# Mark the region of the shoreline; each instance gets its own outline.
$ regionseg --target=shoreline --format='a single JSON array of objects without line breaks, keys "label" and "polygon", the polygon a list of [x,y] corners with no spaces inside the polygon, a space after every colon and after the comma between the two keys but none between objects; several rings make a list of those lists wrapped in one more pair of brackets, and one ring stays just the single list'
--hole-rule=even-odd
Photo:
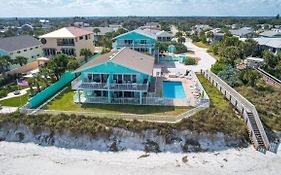
[{"label": "shoreline", "polygon": [[83,150],[59,148],[52,146],[45,147],[37,145],[33,143],[15,143],[2,141],[0,144],[0,172],[7,175],[18,174],[40,174],[44,175],[59,174],[101,174],[105,175],[110,174],[193,174],[251,174],[259,173],[264,174],[278,174],[281,161],[281,151],[280,146],[277,155],[269,152],[265,155],[254,150],[251,146],[240,150],[234,149],[230,149],[222,151],[198,153],[173,153],[169,152],[163,153],[149,153],[148,156],[139,157],[145,154],[143,151],[136,151],[128,150],[114,153],[112,152],[87,151]]}]

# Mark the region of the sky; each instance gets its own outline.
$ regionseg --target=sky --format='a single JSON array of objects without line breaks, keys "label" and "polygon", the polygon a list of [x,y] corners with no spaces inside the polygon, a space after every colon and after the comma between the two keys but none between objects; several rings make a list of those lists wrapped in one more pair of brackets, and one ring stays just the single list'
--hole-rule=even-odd
[{"label": "sky", "polygon": [[0,17],[52,17],[75,16],[276,16],[279,12],[281,15],[281,0],[0,0]]}]

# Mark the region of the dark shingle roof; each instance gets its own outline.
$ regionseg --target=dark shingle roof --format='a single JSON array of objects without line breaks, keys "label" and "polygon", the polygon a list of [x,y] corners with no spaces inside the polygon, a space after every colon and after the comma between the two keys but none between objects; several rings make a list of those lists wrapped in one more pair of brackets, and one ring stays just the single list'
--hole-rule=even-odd
[{"label": "dark shingle roof", "polygon": [[36,46],[41,45],[41,42],[32,36],[25,35],[21,35],[19,36],[10,37],[2,38],[0,40],[0,49],[2,49],[8,52],[19,50],[23,50],[22,49]]}]

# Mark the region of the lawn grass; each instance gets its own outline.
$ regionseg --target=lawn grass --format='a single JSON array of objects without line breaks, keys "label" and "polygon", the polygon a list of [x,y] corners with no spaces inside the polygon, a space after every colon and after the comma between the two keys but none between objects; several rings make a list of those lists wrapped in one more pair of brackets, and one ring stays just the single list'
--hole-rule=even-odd
[{"label": "lawn grass", "polygon": [[203,48],[209,48],[209,46],[208,45],[203,43],[201,41],[199,42],[194,42],[192,43],[198,47]]},{"label": "lawn grass", "polygon": [[105,113],[124,114],[122,113],[133,114],[137,114],[158,115],[177,115],[187,111],[188,110],[192,108],[190,107],[185,107],[163,106],[157,106],[135,105],[124,105],[102,104],[78,104],[73,102],[74,91],[72,91],[69,86],[62,94],[57,97],[52,101],[45,106],[45,109],[52,110],[73,111],[88,112]]},{"label": "lawn grass", "polygon": [[[15,97],[8,99],[0,101],[0,104],[4,106],[16,107],[20,107],[27,103],[27,102],[29,98],[29,93],[27,93],[21,96]],[[21,97],[21,102],[20,100]],[[22,100],[22,105],[21,103]]]}]

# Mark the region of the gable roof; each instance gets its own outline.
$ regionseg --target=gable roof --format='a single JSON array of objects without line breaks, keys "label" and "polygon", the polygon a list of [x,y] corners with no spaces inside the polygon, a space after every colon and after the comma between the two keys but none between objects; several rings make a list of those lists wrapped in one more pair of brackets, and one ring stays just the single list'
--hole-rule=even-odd
[{"label": "gable roof", "polygon": [[173,34],[169,32],[163,30],[156,33],[157,38],[158,37],[173,37]]},{"label": "gable roof", "polygon": [[247,34],[255,32],[253,30],[253,29],[246,27],[241,28],[236,30],[230,30],[230,33],[233,35],[240,36],[240,37]]},{"label": "gable roof", "polygon": [[91,61],[82,66],[73,72],[74,73],[80,72],[107,62],[111,62],[118,65],[129,68],[148,75],[153,75],[153,70],[155,59],[154,57],[135,51],[128,48],[124,48],[119,51],[112,51],[106,54],[97,57]]},{"label": "gable roof", "polygon": [[73,38],[86,35],[91,34],[93,34],[93,32],[83,29],[75,27],[65,27],[54,31],[41,36],[38,38]]},{"label": "gable roof", "polygon": [[18,50],[22,50],[23,49],[32,47],[41,45],[41,42],[32,36],[26,35],[20,35],[18,36],[2,38],[0,40],[0,49],[2,49],[9,52]]},{"label": "gable roof", "polygon": [[269,37],[281,37],[281,33],[276,31],[270,30],[266,31],[265,31],[261,33],[260,32],[260,36]]},{"label": "gable roof", "polygon": [[262,45],[274,48],[281,48],[281,38],[270,38],[263,37],[259,38],[255,38],[254,40],[257,41],[259,45]]},{"label": "gable roof", "polygon": [[112,39],[114,40],[118,38],[126,35],[132,33],[137,33],[139,34],[150,38],[156,40],[157,38],[155,33],[149,32],[149,30],[135,29],[137,30],[130,31],[126,33],[119,35]]}]

